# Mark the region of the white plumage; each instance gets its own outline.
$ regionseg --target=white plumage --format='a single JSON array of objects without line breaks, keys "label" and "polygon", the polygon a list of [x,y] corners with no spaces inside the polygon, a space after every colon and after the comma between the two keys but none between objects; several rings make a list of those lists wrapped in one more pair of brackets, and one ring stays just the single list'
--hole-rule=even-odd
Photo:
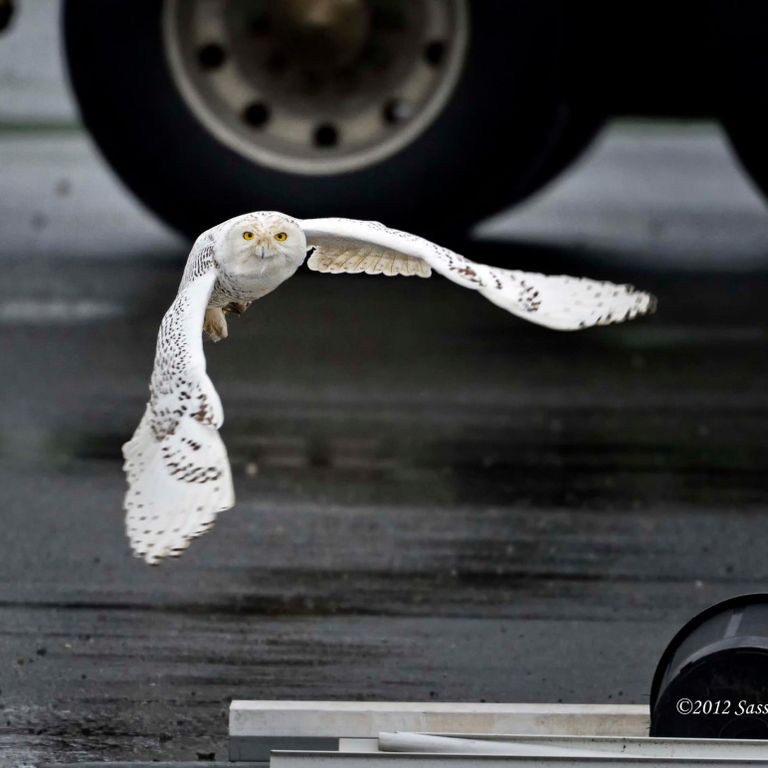
[{"label": "white plumage", "polygon": [[297,220],[277,212],[257,212],[234,218],[200,235],[191,251],[176,299],[166,313],[160,327],[147,407],[132,439],[123,446],[128,489],[125,497],[126,529],[134,554],[151,564],[181,554],[193,539],[211,528],[218,513],[234,505],[234,491],[226,449],[218,431],[223,422],[223,411],[216,391],[207,375],[201,332],[204,328],[215,341],[227,337],[225,311],[242,311],[295,273],[309,251],[308,268],[329,274],[356,273],[429,277],[433,270],[464,287],[476,290],[499,307],[527,320],[553,329],[570,330],[625,321],[655,310],[655,298],[630,286],[564,276],[547,276],[479,264],[417,236],[385,227],[379,223],[336,218]]}]

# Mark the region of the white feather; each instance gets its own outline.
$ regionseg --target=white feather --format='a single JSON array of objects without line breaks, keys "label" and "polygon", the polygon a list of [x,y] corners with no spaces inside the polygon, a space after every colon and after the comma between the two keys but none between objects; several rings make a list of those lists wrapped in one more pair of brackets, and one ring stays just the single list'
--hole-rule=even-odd
[{"label": "white feather", "polygon": [[[387,276],[413,276],[428,277],[432,274],[430,267],[422,258],[358,238],[339,236],[328,234],[320,235],[315,231],[311,231],[311,235],[317,235],[316,240],[308,241],[309,246],[315,245],[315,250],[306,263],[311,270],[333,274],[347,273],[352,274],[364,273],[370,275],[383,274]],[[348,221],[350,220],[330,219],[322,221]],[[304,221],[303,227],[309,222]]]},{"label": "white feather", "polygon": [[209,302],[252,301],[264,295],[292,275],[306,254],[303,236],[269,268],[260,260],[254,277],[221,271],[214,256],[220,236],[235,224],[266,228],[301,227],[306,235],[306,245],[315,249],[307,263],[312,270],[333,273],[359,273],[429,277],[433,269],[463,287],[473,289],[509,312],[547,327],[566,330],[617,322],[654,310],[655,298],[631,287],[564,276],[552,277],[477,264],[456,253],[414,235],[390,229],[377,222],[364,222],[347,219],[316,219],[299,222],[276,212],[255,212],[224,223],[201,235],[190,254],[177,296],[161,322],[147,408],[132,438],[123,447],[128,488],[125,498],[126,528],[133,552],[150,564],[180,554],[192,540],[211,528],[218,513],[234,505],[234,491],[227,452],[218,431],[223,421],[223,411],[216,391],[207,375],[202,343],[203,318]]},{"label": "white feather", "polygon": [[[126,530],[134,553],[150,564],[157,564],[162,558],[180,555],[195,537],[205,532],[213,523],[217,514],[235,504],[231,476],[225,446],[216,430],[189,419],[182,421],[174,434],[158,442],[149,430],[139,429],[124,449],[127,472],[129,463],[141,468],[130,481],[125,503],[126,515]],[[196,452],[189,449],[190,441],[201,446]],[[190,482],[187,478],[193,476],[201,479]]]},{"label": "white feather", "polygon": [[217,275],[209,253],[193,250],[178,295],[161,322],[151,385],[151,396],[143,417],[131,440],[123,446],[128,489],[125,497],[126,529],[133,553],[154,565],[163,558],[180,554],[194,538],[210,528],[218,513],[234,505],[234,494],[227,452],[218,431],[223,421],[223,412],[219,398],[206,372],[201,333],[203,317]]},{"label": "white feather", "polygon": [[[656,303],[654,296],[629,286],[566,276],[552,276],[499,268],[473,262],[463,256],[415,235],[388,228],[381,223],[338,218],[304,220],[301,224],[306,234],[308,246],[316,248],[308,262],[309,269],[330,273],[364,271],[368,274],[396,274],[429,276],[432,269],[465,288],[476,290],[496,305],[526,320],[557,330],[571,330],[620,322],[655,311]],[[346,254],[356,254],[354,259]]]}]

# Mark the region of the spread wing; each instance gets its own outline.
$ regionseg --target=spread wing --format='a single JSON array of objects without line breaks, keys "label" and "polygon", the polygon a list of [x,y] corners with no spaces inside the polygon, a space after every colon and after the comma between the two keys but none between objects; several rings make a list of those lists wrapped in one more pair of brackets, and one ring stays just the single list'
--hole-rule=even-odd
[{"label": "spread wing", "polygon": [[310,269],[322,272],[429,276],[432,269],[461,286],[475,290],[500,307],[526,320],[557,330],[575,330],[587,327],[621,322],[655,311],[656,301],[651,294],[636,290],[633,286],[566,276],[553,276],[499,268],[473,262],[463,256],[415,235],[388,228],[381,223],[338,218],[307,219],[301,222],[310,249],[315,248],[306,264]]},{"label": "spread wing", "polygon": [[150,384],[150,398],[143,417],[132,438],[123,447],[128,488],[125,496],[126,528],[133,553],[150,564],[157,564],[163,557],[180,555],[191,541],[211,527],[218,513],[234,505],[234,495],[227,452],[218,431],[223,421],[223,410],[216,391],[207,375],[202,343],[203,318],[216,278],[212,245],[195,248],[190,256],[178,294],[162,320],[158,336],[155,361]]}]

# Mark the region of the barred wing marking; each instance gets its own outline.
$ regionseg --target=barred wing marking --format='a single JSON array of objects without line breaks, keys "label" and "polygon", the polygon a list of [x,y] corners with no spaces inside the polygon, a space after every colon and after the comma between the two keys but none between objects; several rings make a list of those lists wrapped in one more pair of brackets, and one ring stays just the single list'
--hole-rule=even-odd
[{"label": "barred wing marking", "polygon": [[499,268],[474,262],[459,254],[412,234],[389,228],[378,222],[336,218],[304,220],[301,224],[306,234],[308,246],[316,248],[307,262],[310,269],[334,274],[344,272],[364,272],[368,274],[419,274],[427,277],[432,269],[465,288],[476,290],[496,305],[528,321],[556,330],[575,330],[592,326],[622,322],[655,311],[656,301],[651,294],[636,290],[633,286],[561,275],[553,276]]},{"label": "barred wing marking", "polygon": [[218,431],[223,422],[223,411],[219,397],[207,374],[202,342],[203,317],[216,279],[216,270],[208,248],[192,251],[177,296],[163,318],[159,331],[149,399],[144,415],[132,438],[123,447],[128,488],[124,502],[126,529],[133,553],[150,564],[157,564],[162,558],[177,556],[187,548],[191,540],[211,528],[218,513],[234,505],[234,493],[227,451]]}]

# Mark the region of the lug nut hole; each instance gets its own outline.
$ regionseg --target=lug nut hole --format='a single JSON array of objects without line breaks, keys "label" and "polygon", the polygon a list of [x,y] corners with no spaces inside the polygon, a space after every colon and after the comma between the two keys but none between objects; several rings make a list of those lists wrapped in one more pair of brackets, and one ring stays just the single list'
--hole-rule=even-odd
[{"label": "lug nut hole", "polygon": [[331,124],[322,124],[315,129],[314,136],[314,142],[317,147],[322,148],[328,148],[336,146],[339,140],[339,136],[337,128]]},{"label": "lug nut hole", "polygon": [[262,128],[267,124],[270,118],[270,112],[269,108],[266,104],[259,102],[255,102],[247,105],[243,111],[242,117],[245,122],[252,127],[257,128]]},{"label": "lug nut hole", "polygon": [[404,122],[410,118],[413,112],[411,105],[401,99],[394,98],[387,102],[384,106],[382,112],[383,119],[387,124],[396,125]]},{"label": "lug nut hole", "polygon": [[198,52],[198,60],[202,68],[206,70],[213,70],[219,68],[224,62],[226,58],[225,50],[218,43],[210,43],[201,47]]},{"label": "lug nut hole", "polygon": [[424,57],[428,64],[434,67],[440,66],[444,59],[446,51],[446,46],[444,42],[436,40],[427,44],[424,50]]}]

